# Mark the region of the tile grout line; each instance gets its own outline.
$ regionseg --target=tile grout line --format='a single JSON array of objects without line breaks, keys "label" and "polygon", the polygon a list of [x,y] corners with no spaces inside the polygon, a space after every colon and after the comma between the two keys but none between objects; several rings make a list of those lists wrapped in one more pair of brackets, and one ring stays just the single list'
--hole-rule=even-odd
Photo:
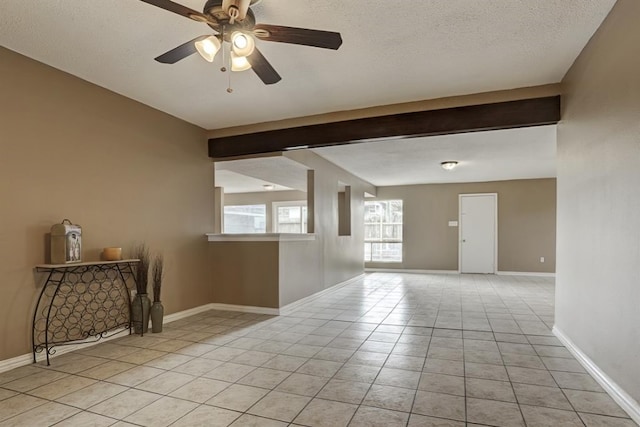
[{"label": "tile grout line", "polygon": [[[463,354],[462,358],[463,372],[462,376],[464,383],[465,419],[469,416],[466,412],[467,402],[467,397],[466,382],[468,373],[466,365],[465,331],[474,331],[474,329],[465,329],[464,324],[465,313],[475,313],[473,307],[471,310],[465,309],[465,303],[471,298],[480,298],[480,305],[482,306],[484,317],[488,322],[489,316],[486,310],[487,304],[492,306],[492,299],[497,298],[506,309],[508,314],[511,319],[518,327],[519,331],[517,335],[523,337],[533,349],[532,355],[534,355],[541,360],[545,357],[554,358],[553,352],[551,356],[541,356],[540,349],[535,347],[531,342],[528,336],[546,336],[548,335],[527,334],[521,329],[518,322],[514,316],[520,316],[518,313],[519,309],[517,304],[524,304],[533,315],[546,327],[549,328],[537,312],[532,307],[533,303],[529,303],[527,299],[523,297],[522,292],[509,294],[498,288],[495,282],[483,277],[473,278],[473,291],[467,292],[460,287],[465,285],[460,277],[456,280],[448,279],[447,282],[455,282],[455,285],[439,283],[435,286],[426,288],[426,294],[430,293],[437,295],[438,302],[436,307],[431,307],[424,311],[419,308],[422,302],[416,303],[415,305],[409,304],[407,307],[406,303],[411,301],[411,298],[414,293],[415,286],[421,284],[416,281],[412,281],[409,283],[400,284],[396,283],[391,284],[391,280],[383,281],[379,281],[373,286],[367,287],[365,295],[359,295],[354,291],[350,291],[340,292],[341,297],[346,298],[359,298],[367,308],[367,311],[359,313],[359,317],[355,317],[350,318],[348,310],[338,303],[338,309],[332,309],[331,306],[340,300],[335,297],[318,299],[319,304],[310,304],[307,309],[313,308],[313,312],[305,317],[289,316],[281,316],[269,318],[266,320],[259,320],[253,321],[244,319],[241,323],[231,324],[228,329],[217,334],[212,334],[209,338],[216,336],[222,337],[227,336],[234,337],[231,341],[226,342],[221,345],[216,345],[215,349],[224,348],[237,348],[243,350],[243,354],[249,351],[260,351],[254,350],[255,346],[246,348],[227,346],[227,344],[245,337],[250,338],[249,335],[253,331],[245,331],[262,324],[267,325],[273,323],[277,323],[277,319],[294,317],[300,320],[296,323],[285,323],[287,328],[277,333],[283,333],[287,331],[307,336],[313,335],[313,331],[305,332],[294,332],[290,331],[297,326],[305,319],[310,319],[323,320],[324,324],[316,327],[314,330],[319,328],[331,322],[344,322],[350,324],[337,335],[331,335],[332,340],[325,344],[319,347],[323,347],[313,355],[304,357],[307,363],[312,360],[327,360],[327,359],[315,358],[319,352],[326,349],[347,350],[352,351],[351,356],[345,361],[338,361],[341,365],[331,377],[319,377],[327,379],[323,387],[312,396],[306,396],[311,398],[307,403],[296,415],[293,420],[301,414],[314,399],[319,398],[318,396],[331,380],[335,379],[338,372],[348,364],[349,359],[355,355],[358,351],[368,351],[361,349],[367,341],[375,343],[385,343],[385,340],[379,341],[375,341],[370,339],[375,332],[399,334],[390,350],[379,353],[386,355],[375,377],[369,384],[368,388],[353,414],[351,420],[360,408],[364,406],[364,400],[375,384],[375,382],[378,378],[394,353],[393,352],[398,346],[401,337],[405,335],[411,319],[415,316],[435,310],[434,327],[430,327],[431,333],[425,356],[422,362],[422,369],[419,371],[413,371],[409,369],[399,368],[394,369],[401,369],[408,372],[413,372],[418,375],[418,382],[414,391],[413,400],[411,406],[411,410],[408,412],[409,416],[407,423],[409,422],[416,401],[417,395],[419,391],[420,381],[425,369],[426,364],[429,359],[428,355],[432,347],[434,334],[436,330],[442,329],[445,330],[454,330],[459,331],[462,336],[462,349]],[[341,347],[329,347],[328,344],[337,339],[354,325],[368,323],[375,324],[375,328],[369,331],[367,336],[362,340],[356,349]],[[460,317],[460,328],[436,328],[439,316],[451,311],[451,307],[455,307],[455,311]],[[73,373],[52,369],[50,370],[65,374],[65,377],[58,379],[60,380],[71,377],[88,378],[92,380],[96,380],[96,382],[81,388],[65,394],[61,397],[80,391],[95,384],[106,383],[111,383],[105,379],[98,379],[84,376],[81,374],[93,368],[88,368],[87,370]],[[139,364],[135,362],[135,366],[123,372],[127,372],[138,367],[149,366],[145,364],[169,355],[182,355],[191,358],[191,360],[203,359],[202,354],[196,355],[177,353],[180,349],[175,349],[174,351],[166,352],[166,354]],[[141,383],[131,386],[124,386],[128,389],[104,400],[107,400],[129,390],[142,390],[136,388],[138,385],[157,377],[166,373],[173,372],[177,368],[189,362],[189,361],[170,368],[164,366],[158,369],[163,371],[152,377],[147,379]],[[550,371],[544,362],[544,368],[538,369],[545,372],[552,376],[556,388],[560,389],[563,395],[569,402],[572,409],[572,413],[581,418],[575,407],[567,397],[565,390],[560,387],[558,381],[551,373],[558,370]],[[400,332],[393,332],[388,330],[378,331],[381,326],[387,326],[394,325],[394,317],[399,316],[402,323],[399,326],[403,327]],[[263,368],[263,365],[267,363],[275,357],[282,354],[282,350],[273,353],[267,352],[273,355],[266,361],[258,366],[251,364],[242,364],[245,366],[250,366],[255,370],[260,368],[267,369],[272,368]],[[522,417],[524,417],[519,399],[515,392],[514,384],[511,380],[511,376],[507,370],[507,377],[509,380],[512,392],[513,392]],[[299,367],[296,370],[291,372],[287,371],[287,375],[283,380],[272,388],[266,388],[267,394],[274,390],[288,378],[298,371]],[[365,317],[367,313],[374,314],[374,317],[379,317],[375,314],[386,312],[384,319],[375,319],[371,318],[368,322]],[[197,315],[192,317],[192,323],[196,323],[208,319],[208,316]],[[493,337],[493,341],[497,344],[504,342],[508,344],[512,341],[499,341],[496,336],[496,332],[491,327],[491,333]],[[208,326],[202,326],[195,329],[186,327],[190,325],[182,325],[188,331],[195,333],[199,330],[203,330],[208,328]],[[501,346],[498,349],[502,363],[500,366],[507,367],[504,357],[505,353],[503,352]],[[153,350],[150,345],[141,347],[135,346],[131,346],[137,348],[133,353],[148,350]],[[117,359],[112,359],[105,357],[89,355],[91,357],[99,358],[105,360],[103,364],[112,361],[117,361]],[[516,362],[516,364],[508,366],[521,367],[529,369],[527,364]],[[184,417],[198,408],[207,404],[202,404],[198,402],[194,402],[199,405],[183,415]],[[384,304],[385,299],[390,299],[394,301],[393,306],[388,306]],[[40,387],[24,392],[18,392],[18,395],[23,395],[34,396],[28,393]],[[493,294],[483,289],[488,283],[493,290]],[[60,403],[55,400],[44,399],[45,400],[74,408],[74,406]],[[233,363],[232,360],[222,361],[217,360],[221,366],[227,363]],[[194,377],[194,379],[203,378],[208,378],[201,375],[187,374]],[[162,397],[168,396],[172,391],[166,394],[151,392]],[[240,317],[240,315],[228,317],[224,322]],[[291,347],[296,344],[301,340],[299,339],[293,343],[286,342]],[[10,417],[18,416],[35,408],[30,408],[24,412]],[[440,360],[456,360],[443,356]],[[349,288],[361,288],[362,282],[357,285]],[[567,370],[560,370],[557,372],[571,372],[567,366]],[[229,384],[237,384],[243,377]],[[189,402],[193,401],[187,399],[175,398]],[[180,339],[177,337],[171,337],[170,340]],[[442,320],[449,320],[446,315]],[[133,412],[135,413],[144,408],[144,407]],[[546,347],[544,343],[538,345]],[[254,332],[261,329],[259,326]],[[34,374],[32,373],[25,376],[27,377]],[[88,409],[83,411],[91,413]],[[628,418],[614,417],[615,418],[627,419]],[[499,282],[505,282],[502,278]],[[318,316],[314,318],[314,312]],[[504,332],[507,334],[516,332]],[[447,305],[451,303],[452,301],[454,305]],[[197,343],[202,341],[197,341],[191,341]],[[397,356],[408,356],[399,354]],[[542,406],[539,408],[546,408],[546,406]],[[328,335],[317,335],[320,336],[330,336]],[[76,354],[83,354],[83,351]],[[335,360],[328,359],[329,361],[337,361]],[[249,371],[245,376],[250,375]],[[385,323],[388,319],[390,323]],[[576,360],[568,358],[566,360]],[[345,338],[349,340],[354,338]],[[517,355],[521,353],[512,353]],[[75,416],[75,413],[69,417]],[[285,342],[283,341],[274,341],[277,342]],[[299,313],[304,315],[307,313]],[[247,414],[246,410],[243,414]],[[526,317],[526,314],[521,315]],[[554,347],[561,347],[559,346],[551,346]],[[316,376],[316,374],[309,374]],[[176,388],[178,389],[182,387],[182,386]],[[81,410],[83,408],[76,408]],[[403,411],[399,412],[407,413]],[[373,352],[378,353],[378,351]],[[597,414],[597,412],[592,413]]]}]

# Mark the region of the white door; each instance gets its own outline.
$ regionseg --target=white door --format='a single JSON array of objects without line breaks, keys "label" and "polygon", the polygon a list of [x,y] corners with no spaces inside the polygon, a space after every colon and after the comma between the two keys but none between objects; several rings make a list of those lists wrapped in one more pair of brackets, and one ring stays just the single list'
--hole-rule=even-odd
[{"label": "white door", "polygon": [[468,194],[459,196],[459,206],[460,218],[459,227],[460,243],[459,260],[461,273],[496,273],[497,225],[497,194],[491,194]]}]

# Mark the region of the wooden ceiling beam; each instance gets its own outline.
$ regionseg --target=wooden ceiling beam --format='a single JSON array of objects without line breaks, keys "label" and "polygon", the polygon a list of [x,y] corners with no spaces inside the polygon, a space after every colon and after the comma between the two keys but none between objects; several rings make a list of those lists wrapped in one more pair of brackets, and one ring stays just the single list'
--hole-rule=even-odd
[{"label": "wooden ceiling beam", "polygon": [[377,140],[407,138],[526,127],[556,124],[560,119],[560,95],[555,96],[432,110],[350,120],[222,137],[208,139],[209,157],[216,159],[243,156],[248,156],[300,148],[316,148],[326,146],[350,144]]}]

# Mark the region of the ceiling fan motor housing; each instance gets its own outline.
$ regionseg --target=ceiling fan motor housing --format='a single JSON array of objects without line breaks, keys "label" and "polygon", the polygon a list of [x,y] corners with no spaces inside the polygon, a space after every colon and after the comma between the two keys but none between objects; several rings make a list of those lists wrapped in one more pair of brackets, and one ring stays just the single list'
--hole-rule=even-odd
[{"label": "ceiling fan motor housing", "polygon": [[[203,13],[214,19],[215,23],[207,23],[211,28],[221,33],[222,26],[225,25],[225,40],[228,41],[228,35],[235,31],[251,31],[256,23],[254,13],[249,7],[259,2],[254,0],[208,0],[204,5]],[[240,15],[231,22],[231,18],[227,12],[229,7],[237,9]]]},{"label": "ceiling fan motor housing", "polygon": [[222,5],[223,9],[231,19],[232,22],[236,21],[241,21],[245,19],[248,10],[250,5],[251,0],[224,0]]}]

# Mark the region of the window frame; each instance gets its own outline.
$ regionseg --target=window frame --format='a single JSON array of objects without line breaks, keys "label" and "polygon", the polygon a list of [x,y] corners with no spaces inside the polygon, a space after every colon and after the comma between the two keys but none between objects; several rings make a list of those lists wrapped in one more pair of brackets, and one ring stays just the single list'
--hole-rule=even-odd
[{"label": "window frame", "polygon": [[272,202],[272,231],[275,233],[281,233],[279,230],[279,220],[278,211],[280,207],[300,207],[301,211],[301,221],[300,228],[301,226],[301,231],[297,233],[284,233],[287,234],[307,234],[308,220],[308,209],[306,209],[306,215],[303,215],[303,208],[308,208],[307,204],[307,200],[297,200],[295,201],[280,201]]},{"label": "window frame", "polygon": [[[243,204],[225,205],[223,208],[223,234],[265,234],[267,229],[267,205],[264,203],[253,203],[251,204]],[[232,232],[228,232],[226,228],[227,226],[226,215],[227,217],[227,211],[226,213],[227,208],[237,208],[240,207],[264,207],[264,230],[262,231],[244,232],[240,233]]]},{"label": "window frame", "polygon": [[[373,263],[398,264],[403,262],[404,258],[404,201],[401,199],[385,199],[383,200],[365,200],[364,221],[364,227],[378,225],[379,227],[379,239],[375,239],[367,238],[365,232],[364,241],[364,246],[369,245],[369,258],[366,257],[367,251],[364,251],[364,263]],[[402,222],[385,222],[381,215],[381,220],[377,222],[366,222],[367,204],[376,203],[388,203],[390,202],[400,202],[402,209]],[[400,260],[374,260],[373,255],[373,244],[397,244],[401,245],[400,252]],[[400,239],[385,239],[383,236],[383,230],[385,226],[400,226],[401,228]]]}]

